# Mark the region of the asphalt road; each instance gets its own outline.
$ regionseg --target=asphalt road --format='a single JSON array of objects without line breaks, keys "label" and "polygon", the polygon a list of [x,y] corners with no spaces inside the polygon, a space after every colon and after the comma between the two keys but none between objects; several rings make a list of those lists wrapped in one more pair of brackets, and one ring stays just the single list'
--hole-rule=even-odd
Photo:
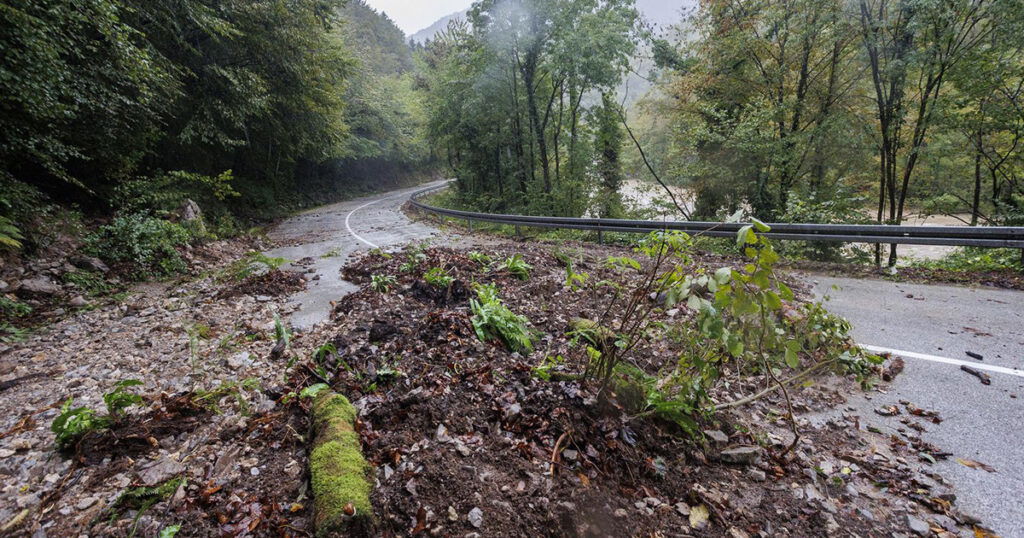
[{"label": "asphalt road", "polygon": [[306,330],[329,318],[331,304],[357,288],[340,278],[340,270],[356,252],[378,247],[383,248],[436,237],[441,233],[437,229],[409,220],[400,209],[414,191],[443,182],[439,182],[324,206],[302,213],[284,221],[269,233],[273,239],[292,245],[266,252],[268,256],[282,257],[296,262],[311,258],[312,264],[299,266],[294,264],[290,269],[304,269],[316,274],[307,289],[292,296],[291,303],[299,308],[288,318],[293,329]]},{"label": "asphalt road", "polygon": [[[953,484],[957,498],[956,505],[1005,537],[1024,537],[1024,292],[811,276],[817,296],[829,296],[828,309],[847,318],[853,323],[853,335],[858,343],[907,352],[905,370],[882,392],[853,395],[850,402],[862,418],[862,428],[872,425],[890,433],[902,426],[897,419],[879,416],[873,410],[905,400],[925,409],[937,410],[944,420],[940,425],[930,425],[923,439],[954,455],[936,464],[934,469]],[[991,385],[984,385],[976,378],[960,370],[959,360],[976,368],[995,367],[985,372],[991,377]],[[994,474],[957,463],[957,458],[981,462],[995,468]],[[968,351],[984,356],[980,361],[967,356]],[[953,363],[936,361],[951,359]]]}]

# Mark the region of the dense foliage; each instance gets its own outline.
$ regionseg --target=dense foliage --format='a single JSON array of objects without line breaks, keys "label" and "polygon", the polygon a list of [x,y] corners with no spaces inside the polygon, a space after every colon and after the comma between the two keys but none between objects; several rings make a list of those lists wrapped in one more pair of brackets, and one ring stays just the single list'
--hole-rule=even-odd
[{"label": "dense foliage", "polygon": [[299,205],[346,194],[369,182],[366,162],[393,162],[392,180],[419,170],[431,157],[419,127],[424,123],[412,77],[412,52],[394,23],[357,0],[268,0],[253,2],[214,0],[157,0],[141,3],[118,0],[6,0],[0,4],[0,47],[6,52],[0,70],[0,182],[0,232],[4,247],[18,247],[19,229],[32,226],[33,211],[44,199],[80,205],[88,211],[164,214],[176,210],[185,199],[197,200],[214,223],[213,232],[237,232],[236,217],[265,217]]},{"label": "dense foliage", "polygon": [[[658,41],[654,49],[664,74],[660,88],[643,106],[644,124],[652,127],[643,141],[666,152],[660,163],[670,177],[695,189],[697,217],[716,218],[744,207],[763,219],[789,221],[800,215],[851,222],[870,216],[877,223],[900,224],[910,213],[951,214],[970,224],[1020,224],[1024,198],[1020,144],[1022,109],[1024,3],[1017,0],[846,0],[842,2],[709,0],[685,24],[680,39]],[[888,261],[895,262],[895,246]]]},{"label": "dense foliage", "polygon": [[[637,13],[631,0],[589,0],[568,2],[561,0],[480,0],[469,10],[469,24],[454,23],[427,47],[423,57],[428,70],[430,132],[459,180],[458,189],[467,202],[486,209],[513,209],[560,215],[580,215],[588,209],[598,174],[613,179],[619,141],[606,139],[618,133],[603,128],[598,135],[593,122],[586,121],[590,108],[600,114],[600,93],[611,91],[619,83],[636,45]],[[600,172],[594,167],[598,152],[605,154]],[[606,99],[604,110],[615,106]]]}]

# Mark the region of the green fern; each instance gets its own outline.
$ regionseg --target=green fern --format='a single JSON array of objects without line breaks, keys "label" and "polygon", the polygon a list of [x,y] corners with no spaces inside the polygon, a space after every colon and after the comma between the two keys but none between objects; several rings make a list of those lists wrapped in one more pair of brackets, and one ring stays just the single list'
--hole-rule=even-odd
[{"label": "green fern", "polygon": [[510,351],[519,352],[533,352],[534,335],[528,327],[528,320],[523,316],[515,314],[504,305],[497,294],[497,287],[493,284],[476,286],[477,299],[470,299],[470,306],[473,314],[471,321],[475,331],[480,340],[487,342],[494,341],[501,341]]},{"label": "green fern", "polygon": [[22,245],[21,241],[24,237],[19,230],[10,219],[0,216],[0,249],[9,249],[13,250],[20,249]]}]

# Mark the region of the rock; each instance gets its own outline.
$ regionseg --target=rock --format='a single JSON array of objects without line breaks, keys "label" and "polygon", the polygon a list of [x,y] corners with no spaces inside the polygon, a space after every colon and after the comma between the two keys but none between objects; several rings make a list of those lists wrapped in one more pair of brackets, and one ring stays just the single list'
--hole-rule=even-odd
[{"label": "rock", "polygon": [[22,295],[47,296],[53,296],[61,293],[61,288],[46,277],[38,277],[31,279],[27,279],[20,282],[18,292]]},{"label": "rock", "polygon": [[449,521],[454,522],[458,521],[459,517],[458,513],[454,507],[453,506],[449,506],[447,510],[448,516]]},{"label": "rock", "polygon": [[479,528],[483,525],[483,514],[482,510],[477,507],[473,507],[468,514],[468,520],[474,527]]},{"label": "rock", "polygon": [[918,536],[926,537],[931,535],[931,530],[928,524],[920,519],[908,514],[906,517],[908,527]]},{"label": "rock", "polygon": [[228,366],[233,369],[239,369],[251,367],[254,363],[254,361],[246,350],[230,356],[227,360]]},{"label": "rock", "polygon": [[90,496],[82,499],[75,505],[78,510],[83,510],[87,509],[96,503],[98,499],[95,497]]},{"label": "rock", "polygon": [[158,485],[184,472],[186,467],[172,459],[163,459],[140,472],[139,476],[143,484],[150,487]]},{"label": "rock", "polygon": [[187,199],[178,211],[178,214],[181,221],[192,225],[199,234],[205,234],[205,226],[202,211],[198,204],[191,199]]},{"label": "rock", "polygon": [[97,272],[105,274],[109,272],[110,268],[101,260],[99,258],[87,256],[75,256],[70,261],[74,266],[80,269]]},{"label": "rock", "polygon": [[627,517],[629,515],[627,510],[620,508],[614,511],[613,515],[617,518],[623,519]]},{"label": "rock", "polygon": [[840,532],[841,528],[832,514],[826,514],[824,518],[826,531],[829,536],[833,536],[838,534]]},{"label": "rock", "polygon": [[763,470],[753,468],[748,471],[748,476],[753,480],[757,482],[763,482],[767,479],[766,474]]},{"label": "rock", "polygon": [[3,292],[7,290],[10,286],[6,281],[0,280],[0,292]]},{"label": "rock", "polygon": [[89,305],[86,299],[80,295],[78,295],[71,299],[68,304],[73,307],[83,307]]},{"label": "rock", "polygon": [[746,446],[723,450],[720,454],[720,458],[723,462],[728,463],[742,465],[752,465],[760,459],[761,448],[752,446]]},{"label": "rock", "polygon": [[676,512],[685,517],[689,516],[691,510],[689,505],[684,502],[679,502],[674,505]]},{"label": "rock", "polygon": [[731,527],[728,532],[729,538],[750,538],[748,533],[742,530],[737,527]]},{"label": "rock", "polygon": [[727,445],[729,441],[729,437],[723,432],[719,430],[706,430],[703,432],[715,445],[722,446]]}]

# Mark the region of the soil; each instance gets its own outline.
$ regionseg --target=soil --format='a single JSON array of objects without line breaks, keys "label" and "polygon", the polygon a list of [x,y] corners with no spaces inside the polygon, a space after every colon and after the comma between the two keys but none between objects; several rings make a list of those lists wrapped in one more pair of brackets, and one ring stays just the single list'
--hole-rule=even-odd
[{"label": "soil", "polygon": [[[626,388],[600,393],[593,382],[579,380],[587,357],[564,336],[573,318],[600,318],[613,292],[593,285],[574,292],[565,288],[565,268],[548,246],[497,241],[485,249],[496,261],[518,253],[533,267],[528,281],[500,271],[486,271],[463,250],[427,247],[421,264],[406,272],[407,252],[367,254],[353,261],[343,273],[361,289],[337,301],[332,321],[286,340],[276,338],[274,318],[288,313],[287,296],[300,282],[286,273],[254,278],[233,287],[210,277],[244,254],[248,246],[225,244],[195,263],[192,279],[136,288],[131,297],[70,314],[19,343],[0,346],[0,472],[4,486],[0,507],[0,534],[28,536],[154,536],[169,525],[182,525],[178,536],[312,536],[307,468],[309,402],[296,395],[306,386],[326,381],[356,404],[365,457],[374,465],[375,536],[907,536],[921,531],[952,537],[979,524],[955,508],[955,495],[928,463],[944,456],[941,449],[920,443],[914,425],[938,419],[906,404],[907,433],[890,438],[861,429],[859,417],[841,410],[848,395],[860,389],[851,379],[828,374],[792,392],[801,440],[792,454],[781,456],[792,437],[778,395],[704,419],[696,437],[642,410],[645,404]],[[128,377],[141,380],[145,402],[108,430],[89,434],[64,453],[56,451],[50,425],[68,397],[103,414],[102,394]],[[474,282],[495,283],[508,308],[527,317],[538,336],[533,353],[517,354],[475,336],[468,304]],[[630,356],[636,367],[653,376],[676,362],[681,344],[659,332]],[[619,247],[560,247],[594,283],[614,276],[604,259],[630,253]],[[721,403],[764,388],[762,376],[731,371],[712,397]],[[685,307],[656,310],[654,321],[667,327],[690,321]],[[135,494],[171,483],[173,491],[146,506],[128,503]],[[441,266],[456,280],[449,289],[424,283],[423,272]],[[390,293],[378,293],[369,286],[374,274],[394,275],[398,281]],[[562,357],[547,382],[533,370],[549,357]],[[209,392],[249,380],[254,384],[208,399]],[[716,267],[729,261],[708,255],[696,262]],[[747,450],[752,459],[730,459],[731,449]],[[889,365],[886,378],[898,375],[898,365]]]}]

